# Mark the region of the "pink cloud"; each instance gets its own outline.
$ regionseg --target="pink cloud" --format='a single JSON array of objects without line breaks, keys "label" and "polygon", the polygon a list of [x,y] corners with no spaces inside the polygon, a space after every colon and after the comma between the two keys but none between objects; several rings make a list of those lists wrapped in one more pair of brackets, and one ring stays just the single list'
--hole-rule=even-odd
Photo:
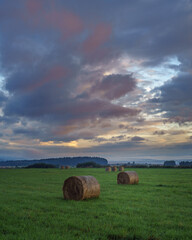
[{"label": "pink cloud", "polygon": [[97,117],[100,118],[122,117],[125,116],[134,116],[138,114],[139,114],[140,110],[138,109],[133,109],[120,106],[116,105],[106,101],[98,100],[91,100],[89,101],[81,101],[75,102],[75,104],[68,109],[68,110],[72,116],[76,118],[77,121],[79,121],[81,117],[82,118],[86,119],[89,118],[93,119]]},{"label": "pink cloud", "polygon": [[47,73],[41,80],[37,81],[34,83],[28,86],[25,90],[30,91],[32,91],[40,87],[49,82],[54,81],[59,81],[59,86],[61,85],[60,81],[62,81],[62,77],[63,78],[67,75],[68,71],[67,69],[61,66],[55,66],[51,69],[47,72]]},{"label": "pink cloud", "polygon": [[100,116],[105,118],[107,117],[111,118],[112,117],[116,118],[114,117],[132,116],[135,116],[141,112],[141,110],[137,109],[133,109],[129,108],[116,105],[112,104],[110,104],[109,103],[108,108],[105,109],[105,108],[101,111]]},{"label": "pink cloud", "polygon": [[107,76],[106,77],[102,79],[102,81],[94,83],[96,84],[94,85],[93,85],[90,91],[93,96],[94,93],[95,97],[100,97],[102,98],[111,100],[119,98],[122,96],[123,96],[129,92],[134,90],[136,86],[136,79],[133,78],[132,75],[128,74],[126,75],[115,74]]},{"label": "pink cloud", "polygon": [[53,135],[60,136],[69,134],[74,131],[77,127],[76,125],[70,125],[70,123],[67,124],[69,125],[61,126],[60,126],[53,130],[52,133]]},{"label": "pink cloud", "polygon": [[78,16],[71,12],[64,9],[58,10],[59,9],[55,9],[45,14],[45,18],[46,24],[54,28],[59,30],[61,33],[61,38],[64,39],[80,32],[83,30],[83,22]]},{"label": "pink cloud", "polygon": [[28,12],[32,15],[33,15],[37,14],[41,9],[42,11],[43,5],[42,7],[42,2],[39,0],[28,0],[24,3],[26,3],[26,8]]},{"label": "pink cloud", "polygon": [[52,0],[47,3],[45,1],[41,0],[27,0],[25,3],[25,12],[21,13],[21,17],[23,21],[24,21],[32,27],[39,28],[58,30],[61,34],[61,39],[65,39],[74,35],[75,34],[80,33],[83,29],[84,25],[82,19],[74,13],[61,7],[56,5],[56,3]]},{"label": "pink cloud", "polygon": [[112,29],[110,25],[103,23],[98,25],[97,25],[92,34],[84,41],[83,46],[83,50],[85,54],[89,54],[93,52],[97,49],[109,39],[112,31]]}]

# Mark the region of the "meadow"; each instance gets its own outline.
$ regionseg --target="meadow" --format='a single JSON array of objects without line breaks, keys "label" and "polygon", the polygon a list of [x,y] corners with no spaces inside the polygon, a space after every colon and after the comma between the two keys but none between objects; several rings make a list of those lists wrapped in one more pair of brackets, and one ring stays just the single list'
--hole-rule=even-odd
[{"label": "meadow", "polygon": [[[75,239],[90,240],[114,240],[192,240],[192,169],[125,169],[128,170],[135,170],[139,176],[139,185],[117,185],[117,176],[118,172],[105,172],[105,169],[79,169],[75,168],[66,170],[56,169],[0,169],[0,240],[71,240]],[[79,176],[82,175],[92,175],[99,181],[101,189],[101,193],[99,198],[80,201],[76,201],[64,200],[62,189],[64,180],[71,176]]]}]

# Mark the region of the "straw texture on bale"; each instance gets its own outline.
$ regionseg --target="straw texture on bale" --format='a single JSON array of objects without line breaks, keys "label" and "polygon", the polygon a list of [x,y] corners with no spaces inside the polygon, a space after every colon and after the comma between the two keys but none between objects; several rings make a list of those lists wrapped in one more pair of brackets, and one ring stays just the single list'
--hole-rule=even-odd
[{"label": "straw texture on bale", "polygon": [[123,172],[120,172],[117,176],[117,183],[120,184],[138,184],[139,180],[139,178],[136,172],[134,171],[127,171]]},{"label": "straw texture on bale", "polygon": [[111,172],[111,167],[106,167],[105,171],[107,172]]},{"label": "straw texture on bale", "polygon": [[112,169],[112,171],[116,172],[117,171],[117,167],[115,166],[113,166]]},{"label": "straw texture on bale", "polygon": [[124,167],[122,166],[120,166],[119,169],[119,171],[124,171]]},{"label": "straw texture on bale", "polygon": [[63,190],[63,195],[65,199],[70,200],[81,200],[91,198],[99,197],[100,193],[100,186],[98,182],[95,177],[91,176],[73,176],[71,177],[70,177],[64,181]]},{"label": "straw texture on bale", "polygon": [[65,166],[65,169],[69,169],[71,167],[69,166]]}]

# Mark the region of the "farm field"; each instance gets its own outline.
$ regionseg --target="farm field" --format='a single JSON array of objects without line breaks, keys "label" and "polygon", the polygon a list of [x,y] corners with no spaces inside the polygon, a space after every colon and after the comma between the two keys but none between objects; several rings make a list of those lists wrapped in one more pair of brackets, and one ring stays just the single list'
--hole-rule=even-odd
[{"label": "farm field", "polygon": [[[117,176],[118,172],[105,172],[105,169],[81,169],[75,168],[66,170],[56,169],[0,169],[0,240],[59,240],[84,239],[95,240],[100,239],[113,240],[192,240],[192,169],[125,169],[138,172],[139,178],[139,185],[117,185]],[[64,180],[71,176],[80,176],[83,175],[92,175],[100,182],[101,193],[99,198],[80,201],[76,201],[64,200],[62,189]]]}]

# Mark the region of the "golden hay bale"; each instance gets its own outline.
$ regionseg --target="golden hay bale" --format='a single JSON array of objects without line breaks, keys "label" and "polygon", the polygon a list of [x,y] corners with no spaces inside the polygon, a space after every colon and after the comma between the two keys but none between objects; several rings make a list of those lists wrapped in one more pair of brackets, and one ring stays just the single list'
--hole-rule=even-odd
[{"label": "golden hay bale", "polygon": [[139,178],[136,172],[134,171],[127,171],[123,172],[120,172],[117,176],[117,183],[120,184],[138,184],[139,180]]},{"label": "golden hay bale", "polygon": [[64,166],[61,166],[61,169],[64,169]]},{"label": "golden hay bale", "polygon": [[122,166],[120,166],[119,169],[119,171],[124,171],[124,167]]},{"label": "golden hay bale", "polygon": [[70,200],[81,200],[89,198],[99,197],[100,193],[100,186],[98,182],[95,177],[91,176],[73,176],[71,177],[70,177],[64,181],[63,190],[63,195],[65,199]]},{"label": "golden hay bale", "polygon": [[117,171],[117,167],[115,166],[113,166],[112,169],[112,171],[116,172]]},{"label": "golden hay bale", "polygon": [[106,167],[105,171],[107,172],[111,172],[111,167]]},{"label": "golden hay bale", "polygon": [[65,169],[69,169],[71,167],[69,166],[65,166]]}]

